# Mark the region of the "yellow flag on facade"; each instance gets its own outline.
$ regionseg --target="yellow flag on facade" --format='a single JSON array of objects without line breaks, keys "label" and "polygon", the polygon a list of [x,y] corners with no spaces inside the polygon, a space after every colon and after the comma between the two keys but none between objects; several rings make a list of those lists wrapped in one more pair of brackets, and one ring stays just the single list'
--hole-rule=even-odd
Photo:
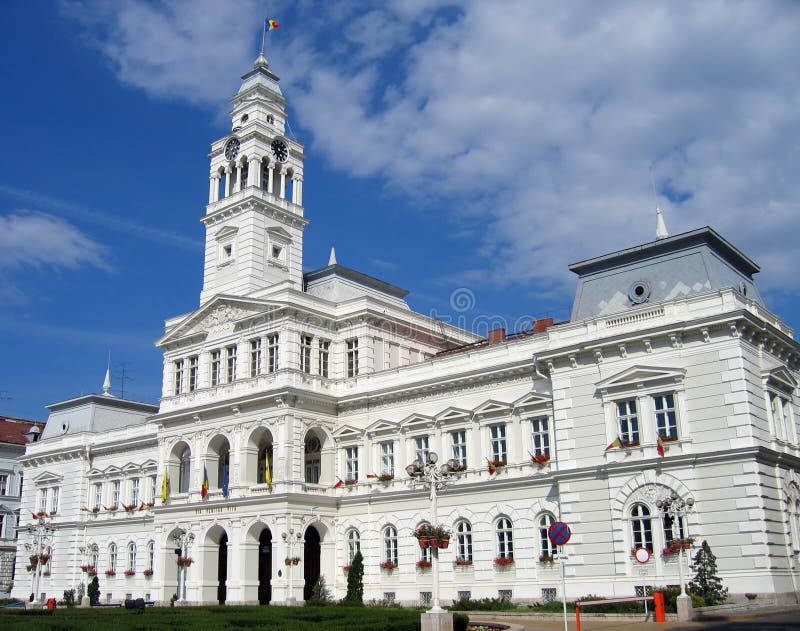
[{"label": "yellow flag on facade", "polygon": [[162,504],[166,503],[168,495],[169,485],[168,473],[166,469],[165,470],[162,480],[161,496]]},{"label": "yellow flag on facade", "polygon": [[265,482],[271,490],[272,483],[272,479],[271,472],[269,455],[268,450],[265,450]]}]

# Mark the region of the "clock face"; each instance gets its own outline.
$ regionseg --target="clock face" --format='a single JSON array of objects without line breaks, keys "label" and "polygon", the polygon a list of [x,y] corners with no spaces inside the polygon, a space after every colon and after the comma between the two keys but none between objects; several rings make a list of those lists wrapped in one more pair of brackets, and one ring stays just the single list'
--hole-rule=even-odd
[{"label": "clock face", "polygon": [[283,141],[279,140],[274,140],[271,145],[272,150],[275,157],[278,161],[282,162],[286,160],[288,156],[288,150],[286,145]]},{"label": "clock face", "polygon": [[225,147],[225,157],[229,160],[235,159],[238,154],[240,144],[238,138],[231,138],[227,143]]}]

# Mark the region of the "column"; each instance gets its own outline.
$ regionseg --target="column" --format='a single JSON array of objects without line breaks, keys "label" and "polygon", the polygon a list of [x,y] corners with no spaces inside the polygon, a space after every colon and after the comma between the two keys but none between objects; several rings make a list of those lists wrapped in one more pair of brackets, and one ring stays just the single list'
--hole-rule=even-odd
[{"label": "column", "polygon": [[260,177],[261,173],[260,162],[259,158],[254,156],[255,157],[250,158],[249,163],[248,180],[247,185],[250,186],[260,187]]},{"label": "column", "polygon": [[216,201],[215,196],[215,192],[218,188],[217,183],[217,179],[214,173],[210,177],[209,199],[209,203],[212,203]]},{"label": "column", "polygon": [[295,192],[296,204],[302,206],[303,200],[302,202],[303,194],[303,180],[301,177],[296,180],[295,187]]},{"label": "column", "polygon": [[286,172],[285,168],[281,167],[280,172],[280,195],[279,195],[281,199],[285,199],[286,189]]},{"label": "column", "polygon": [[242,173],[243,169],[240,165],[235,168],[236,177],[235,184],[235,188],[234,192],[238,192],[242,190]]},{"label": "column", "polygon": [[230,166],[226,166],[225,171],[225,197],[230,196],[231,192],[231,180],[232,170]]}]

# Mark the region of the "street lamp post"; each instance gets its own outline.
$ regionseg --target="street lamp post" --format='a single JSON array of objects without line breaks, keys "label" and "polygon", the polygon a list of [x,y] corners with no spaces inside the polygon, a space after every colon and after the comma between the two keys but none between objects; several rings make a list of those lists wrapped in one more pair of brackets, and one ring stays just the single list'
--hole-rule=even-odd
[{"label": "street lamp post", "polygon": [[[40,580],[45,563],[42,559],[43,555],[48,554],[51,547],[54,530],[52,526],[46,521],[46,517],[42,515],[37,517],[36,522],[27,526],[26,531],[32,537],[32,541],[25,544],[25,548],[32,557],[35,556],[35,565],[32,569],[32,584],[31,588],[34,602],[36,599],[36,594],[39,588]],[[30,564],[34,566],[34,561]]]},{"label": "street lamp post", "polygon": [[[457,474],[459,467],[458,463],[452,459],[439,467],[435,466],[439,456],[434,452],[428,452],[426,464],[417,459],[404,469],[412,479],[412,484],[421,484],[430,490],[431,516],[431,524],[435,528],[438,520],[438,492],[445,489],[447,485]],[[438,547],[432,547],[432,559],[433,581],[432,608],[425,613],[429,615],[429,619],[436,618],[446,615],[450,617],[450,628],[452,628],[452,616],[440,606],[439,589],[439,570]],[[431,622],[427,626],[425,616],[423,616],[423,631],[428,628],[435,629],[442,628],[438,622]]]},{"label": "street lamp post", "polygon": [[[665,513],[669,514],[678,525],[679,534],[683,525],[684,533],[683,539],[688,539],[688,514],[694,509],[694,499],[690,496],[685,499],[681,498],[674,492],[670,495],[656,501],[656,506]],[[680,586],[680,594],[677,599],[678,621],[687,621],[692,619],[692,606],[691,599],[685,590],[683,567],[684,546],[682,541],[678,553],[678,567]]]},{"label": "street lamp post", "polygon": [[292,555],[293,545],[296,541],[299,545],[302,535],[299,531],[296,532],[294,528],[290,528],[287,532],[282,533],[282,538],[287,547],[287,558],[290,562],[288,565],[288,590],[287,603],[290,604],[296,602],[294,596],[293,573],[294,558]]},{"label": "street lamp post", "polygon": [[193,533],[184,530],[176,533],[171,537],[177,547],[176,550],[179,559],[184,559],[183,564],[179,564],[178,569],[178,596],[180,600],[186,601],[188,566],[186,560],[190,558],[189,553],[190,547],[195,538]]}]

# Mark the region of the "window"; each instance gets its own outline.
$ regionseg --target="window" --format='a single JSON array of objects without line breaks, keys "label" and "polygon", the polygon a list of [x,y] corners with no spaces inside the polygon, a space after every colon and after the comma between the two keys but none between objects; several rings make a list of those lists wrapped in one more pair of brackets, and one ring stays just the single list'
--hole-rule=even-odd
[{"label": "window", "polygon": [[149,483],[149,489],[148,498],[149,502],[154,503],[156,499],[157,495],[157,476],[153,475],[148,477]]},{"label": "window", "polygon": [[140,494],[140,478],[133,478],[131,482],[131,486],[130,505],[134,506],[138,506],[139,502]]},{"label": "window", "polygon": [[147,551],[146,562],[147,560],[146,570],[153,571],[154,567],[154,561],[155,545],[153,541],[149,541],[147,545]]},{"label": "window", "polygon": [[783,440],[791,440],[791,434],[789,429],[792,423],[791,408],[791,404],[789,400],[773,392],[769,391],[770,409],[773,425],[773,430],[777,438]]},{"label": "window", "polygon": [[8,475],[2,474],[4,475],[0,475],[0,495],[5,496],[9,488]]},{"label": "window", "polygon": [[394,475],[394,443],[390,441],[380,443],[381,465],[381,475]]},{"label": "window", "polygon": [[306,335],[301,335],[300,370],[306,373],[311,373],[311,363],[312,343],[313,339],[312,336]]},{"label": "window", "polygon": [[432,547],[428,546],[420,549],[420,560],[425,561],[432,564]]},{"label": "window", "polygon": [[550,446],[548,421],[547,417],[536,418],[531,420],[533,456],[550,456]]},{"label": "window", "polygon": [[135,572],[136,566],[136,546],[134,542],[130,542],[127,547],[127,570],[130,571]]},{"label": "window", "polygon": [[179,470],[178,493],[184,493],[189,492],[190,476],[191,453],[189,448],[185,447],[180,456],[179,465]]},{"label": "window", "polygon": [[504,424],[499,425],[494,425],[490,427],[490,445],[492,460],[496,462],[506,463],[507,459],[506,434],[506,428]]},{"label": "window", "polygon": [[397,530],[392,526],[387,526],[383,532],[383,560],[392,563],[396,565],[398,562],[398,547]]},{"label": "window", "polygon": [[210,382],[211,386],[216,386],[220,384],[221,373],[220,375],[221,367],[221,350],[215,350],[211,352],[210,377]]},{"label": "window", "polygon": [[111,543],[108,548],[108,570],[115,572],[117,565],[117,548],[115,543]]},{"label": "window", "polygon": [[277,371],[279,367],[279,348],[278,344],[279,340],[279,335],[275,333],[268,336],[268,372],[272,373]]},{"label": "window", "polygon": [[456,562],[470,562],[473,560],[472,537],[471,525],[466,521],[459,521],[456,525]]},{"label": "window", "polygon": [[513,537],[511,520],[505,517],[501,517],[496,523],[497,556],[500,558],[513,558]]},{"label": "window", "polygon": [[0,514],[0,538],[5,538],[4,535],[4,531],[3,527],[4,527],[5,516],[4,514]]},{"label": "window", "polygon": [[541,555],[544,557],[553,557],[557,552],[556,547],[550,540],[548,536],[548,530],[555,520],[552,514],[547,513],[543,513],[537,521]]},{"label": "window", "polygon": [[115,508],[118,507],[120,500],[120,481],[115,479],[112,483],[111,506]]},{"label": "window", "polygon": [[60,493],[60,489],[61,488],[57,487],[52,488],[50,512],[54,514],[58,512],[59,507]]},{"label": "window", "polygon": [[94,494],[93,503],[92,508],[99,510],[102,504],[102,483],[95,483],[93,488]]},{"label": "window", "polygon": [[329,355],[330,345],[330,341],[326,340],[319,340],[318,352],[319,356],[319,368],[318,366],[319,375],[328,378]]},{"label": "window", "polygon": [[684,539],[684,523],[683,519],[678,519],[676,520],[674,516],[666,510],[662,510],[662,519],[664,536],[664,540],[667,544],[671,541],[678,539]]},{"label": "window", "polygon": [[23,486],[23,480],[24,476],[23,472],[19,472],[19,493],[18,493],[20,497],[22,496]]},{"label": "window", "polygon": [[358,447],[346,447],[346,481],[358,481]]},{"label": "window", "polygon": [[635,399],[628,400],[617,402],[617,416],[619,437],[623,447],[628,446],[634,446],[639,444],[639,433],[636,403]]},{"label": "window", "polygon": [[250,340],[250,377],[255,377],[261,373],[262,355],[262,342],[261,338],[258,338]]},{"label": "window", "polygon": [[184,366],[184,361],[185,360],[181,359],[174,362],[174,395],[180,395],[183,390]]},{"label": "window", "polygon": [[193,356],[189,358],[189,377],[188,390],[191,392],[195,391],[199,386],[199,356]]},{"label": "window", "polygon": [[48,492],[48,488],[39,489],[39,491],[37,506],[37,510],[40,512],[46,512],[47,508]]},{"label": "window", "polygon": [[360,533],[355,529],[349,529],[346,535],[347,547],[347,563],[348,565],[352,564],[354,557],[360,550]]},{"label": "window", "polygon": [[97,544],[92,544],[89,548],[88,564],[96,570],[98,569],[99,555],[99,549]]},{"label": "window", "polygon": [[237,352],[237,346],[230,346],[226,348],[226,371],[227,383],[232,383],[236,378]]},{"label": "window", "polygon": [[358,339],[351,339],[347,341],[347,377],[352,377],[358,375]]},{"label": "window", "polygon": [[644,504],[637,503],[632,506],[630,513],[631,521],[631,530],[632,546],[635,548],[642,547],[647,549],[652,552],[653,548],[652,525],[650,511]]},{"label": "window", "polygon": [[465,430],[458,430],[450,433],[452,448],[452,457],[462,468],[466,468],[467,460],[466,438],[466,434]]},{"label": "window", "polygon": [[428,454],[429,454],[429,436],[421,436],[415,438],[415,459],[420,461],[423,465],[427,463]]},{"label": "window", "polygon": [[678,436],[677,431],[677,425],[675,405],[675,399],[673,394],[654,395],[653,398],[658,436],[663,441],[672,441],[677,440]]},{"label": "window", "polygon": [[267,467],[269,464],[269,469],[270,473],[269,480],[273,480],[273,467],[272,448],[270,444],[262,446],[259,450],[257,473],[257,484],[267,484]]}]

